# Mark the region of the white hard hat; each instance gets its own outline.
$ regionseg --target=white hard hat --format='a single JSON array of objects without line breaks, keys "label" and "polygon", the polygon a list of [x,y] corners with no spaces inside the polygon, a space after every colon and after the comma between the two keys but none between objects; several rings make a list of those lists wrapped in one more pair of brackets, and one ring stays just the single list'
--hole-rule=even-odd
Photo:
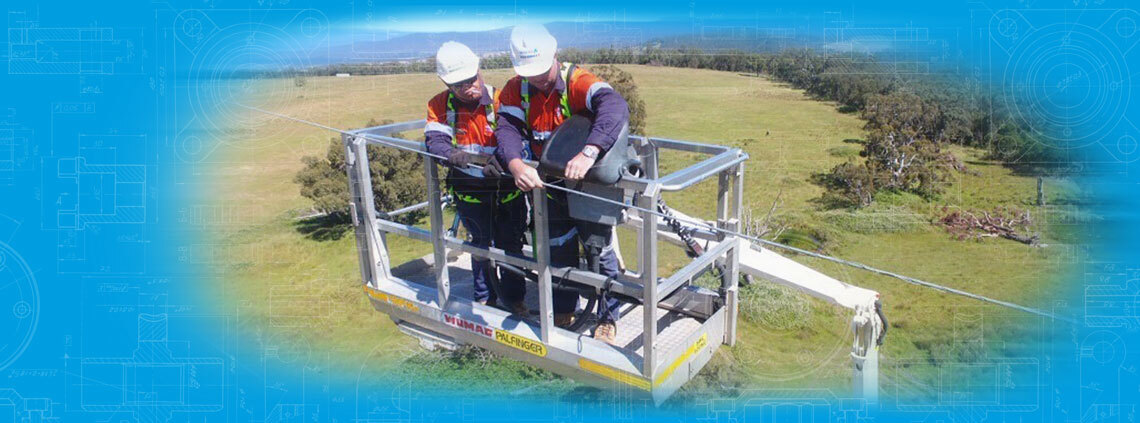
[{"label": "white hard hat", "polygon": [[553,64],[557,43],[553,36],[542,25],[532,24],[514,26],[510,38],[510,52],[513,66],[517,74],[523,77],[533,77],[549,71]]},{"label": "white hard hat", "polygon": [[480,61],[479,57],[469,48],[465,45],[454,41],[447,41],[439,49],[436,56],[436,61],[437,75],[447,84],[453,84],[473,77],[478,73]]}]

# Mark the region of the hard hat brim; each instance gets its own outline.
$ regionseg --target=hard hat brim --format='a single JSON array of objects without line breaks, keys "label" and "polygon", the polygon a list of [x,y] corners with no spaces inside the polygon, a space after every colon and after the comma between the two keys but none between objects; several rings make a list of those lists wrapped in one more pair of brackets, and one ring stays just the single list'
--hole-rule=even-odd
[{"label": "hard hat brim", "polygon": [[514,66],[515,73],[520,76],[528,78],[540,75],[550,70],[553,65],[552,59],[547,58],[547,60],[540,60],[527,64]]},{"label": "hard hat brim", "polygon": [[446,84],[453,84],[474,77],[478,72],[478,67],[470,69],[464,69],[449,73],[445,75],[440,75],[441,80]]}]

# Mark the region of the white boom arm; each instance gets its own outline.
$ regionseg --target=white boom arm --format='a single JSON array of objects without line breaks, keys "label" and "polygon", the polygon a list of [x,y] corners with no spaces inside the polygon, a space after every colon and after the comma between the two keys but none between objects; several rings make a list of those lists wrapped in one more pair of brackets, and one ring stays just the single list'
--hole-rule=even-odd
[{"label": "white boom arm", "polygon": [[[879,293],[839,281],[786,257],[742,239],[741,244],[749,248],[740,248],[739,264],[741,272],[798,290],[817,298],[855,311],[851,324],[854,339],[851,354],[854,366],[853,382],[855,394],[864,398],[869,402],[876,402],[878,389],[878,341],[885,328],[883,319],[879,315]],[[676,233],[660,229],[657,234],[668,242],[684,247],[684,243]],[[672,209],[671,212],[683,221],[700,221]],[[717,241],[709,241],[706,250],[717,246]],[[640,225],[640,218],[630,218],[632,224]]]}]

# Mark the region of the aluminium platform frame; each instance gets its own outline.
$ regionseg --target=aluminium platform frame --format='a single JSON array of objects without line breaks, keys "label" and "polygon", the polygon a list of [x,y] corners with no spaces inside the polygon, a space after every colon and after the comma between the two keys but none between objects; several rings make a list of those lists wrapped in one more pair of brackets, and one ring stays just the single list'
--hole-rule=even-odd
[{"label": "aluminium platform frame", "polygon": [[[853,382],[855,394],[872,401],[877,397],[877,346],[872,342],[877,333],[864,324],[856,328],[859,314],[866,320],[866,297],[878,294],[838,282],[812,271],[820,281],[799,282],[805,267],[790,260],[771,262],[796,267],[792,272],[758,272],[755,265],[741,267],[741,256],[752,257],[762,252],[773,254],[731,234],[695,227],[691,235],[710,244],[704,253],[668,276],[658,275],[658,239],[675,244],[680,240],[659,216],[630,209],[621,225],[637,231],[638,270],[625,269],[615,282],[583,269],[551,267],[549,248],[525,248],[524,257],[509,255],[499,248],[478,248],[448,234],[443,220],[444,193],[440,192],[438,160],[421,154],[428,195],[427,201],[387,213],[375,211],[368,161],[367,145],[395,145],[406,150],[424,151],[424,143],[391,136],[400,132],[423,129],[424,119],[361,129],[342,134],[351,197],[350,210],[355,230],[363,287],[374,308],[389,315],[405,331],[428,345],[471,344],[598,387],[618,387],[648,394],[659,404],[699,372],[720,344],[733,345],[737,337],[738,281],[742,270],[856,310]],[[630,136],[630,142],[641,160],[645,176],[624,178],[616,185],[633,193],[633,206],[654,211],[663,192],[680,191],[716,176],[716,228],[739,232],[742,207],[744,164],[749,156],[738,148],[661,138]],[[582,285],[613,292],[642,303],[641,354],[553,326],[552,276],[556,274]],[[503,310],[452,296],[447,261],[449,251],[458,251],[537,272],[539,312],[537,322],[513,316]],[[433,244],[432,269],[435,287],[418,284],[394,275],[387,250],[386,234],[396,234]],[[677,342],[659,343],[659,309],[698,319],[700,327]],[[666,175],[659,175],[657,157],[660,149],[706,154],[704,159]],[[534,245],[548,246],[546,194],[542,188],[533,191]],[[701,289],[690,282],[713,265],[721,265],[727,274],[718,290]],[[393,221],[391,217],[423,208],[428,209],[430,230]],[[859,300],[849,305],[840,291],[857,293]]]}]

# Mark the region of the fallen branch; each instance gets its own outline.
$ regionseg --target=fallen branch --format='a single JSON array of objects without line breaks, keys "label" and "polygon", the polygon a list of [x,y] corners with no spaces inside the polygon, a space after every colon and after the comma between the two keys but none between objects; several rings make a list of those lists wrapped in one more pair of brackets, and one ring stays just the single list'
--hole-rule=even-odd
[{"label": "fallen branch", "polygon": [[943,207],[944,216],[937,222],[958,240],[972,239],[977,240],[984,238],[1000,237],[1031,245],[1037,245],[1039,238],[1036,234],[1031,235],[1027,233],[1032,221],[1028,211],[1020,211],[1003,207],[997,207],[991,211],[972,212],[967,210],[961,210],[949,211],[947,207]]}]

